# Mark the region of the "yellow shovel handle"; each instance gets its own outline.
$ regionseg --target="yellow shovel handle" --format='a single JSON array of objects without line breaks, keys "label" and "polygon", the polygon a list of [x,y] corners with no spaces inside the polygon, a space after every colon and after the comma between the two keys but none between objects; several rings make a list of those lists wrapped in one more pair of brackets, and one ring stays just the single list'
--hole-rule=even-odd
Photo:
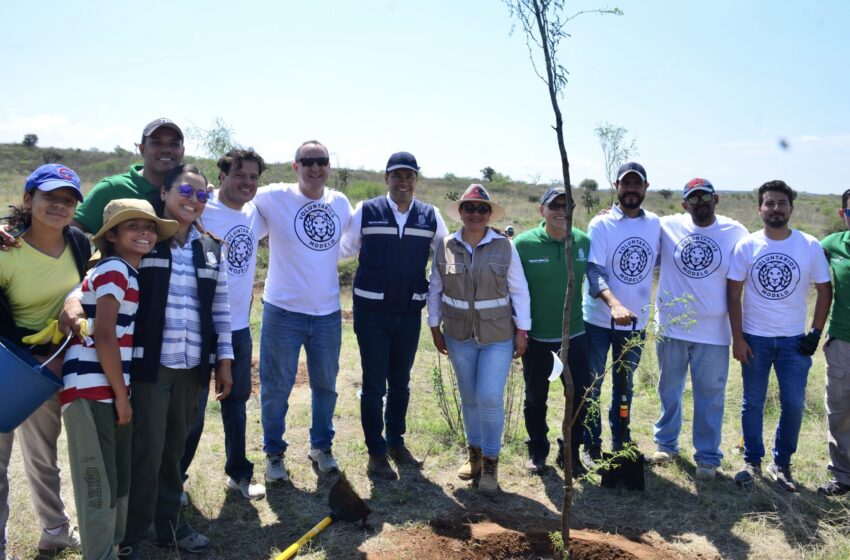
[{"label": "yellow shovel handle", "polygon": [[332,517],[327,516],[304,535],[296,542],[291,545],[275,558],[275,560],[287,560],[295,556],[302,545],[319,534],[323,530],[332,523]]}]

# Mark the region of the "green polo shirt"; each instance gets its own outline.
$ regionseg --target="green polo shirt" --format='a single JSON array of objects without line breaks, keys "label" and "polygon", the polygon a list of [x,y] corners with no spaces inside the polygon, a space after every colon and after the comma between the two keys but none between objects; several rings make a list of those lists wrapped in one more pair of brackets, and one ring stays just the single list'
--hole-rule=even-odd
[{"label": "green polo shirt", "polygon": [[821,244],[827,254],[833,278],[833,298],[829,324],[828,334],[846,342],[850,342],[850,232],[846,231],[831,234],[822,240]]},{"label": "green polo shirt", "polygon": [[[533,338],[546,341],[562,340],[563,312],[567,280],[565,254],[565,240],[557,241],[549,237],[542,222],[538,227],[518,235],[514,241],[530,288],[532,327],[529,334]],[[582,282],[585,274],[590,245],[590,238],[578,228],[572,228],[574,280],[574,291],[570,317],[570,338],[585,331],[582,310]]]},{"label": "green polo shirt", "polygon": [[102,179],[86,194],[83,202],[78,205],[74,219],[82,225],[87,232],[94,234],[103,226],[103,212],[105,207],[110,201],[123,198],[140,199],[148,200],[158,214],[162,215],[163,204],[160,195],[160,187],[152,184],[141,175],[142,165],[138,164],[131,166],[127,173],[112,176]]}]

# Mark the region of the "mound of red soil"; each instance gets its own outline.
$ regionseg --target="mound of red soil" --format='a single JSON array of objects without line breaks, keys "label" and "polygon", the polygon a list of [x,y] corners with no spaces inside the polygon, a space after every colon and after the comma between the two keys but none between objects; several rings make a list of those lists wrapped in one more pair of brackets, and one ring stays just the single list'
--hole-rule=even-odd
[{"label": "mound of red soil", "polygon": [[[554,552],[547,530],[539,529],[521,531],[507,528],[490,520],[471,520],[442,518],[432,521],[429,526],[395,530],[384,534],[385,539],[391,542],[391,550],[371,552],[365,544],[359,550],[364,558],[370,560],[385,560],[410,557],[419,560],[454,560],[505,559],[521,558],[526,559],[545,559],[554,558]],[[679,557],[644,543],[633,541],[621,536],[586,530],[571,530],[570,548],[571,560],[672,560]]]}]

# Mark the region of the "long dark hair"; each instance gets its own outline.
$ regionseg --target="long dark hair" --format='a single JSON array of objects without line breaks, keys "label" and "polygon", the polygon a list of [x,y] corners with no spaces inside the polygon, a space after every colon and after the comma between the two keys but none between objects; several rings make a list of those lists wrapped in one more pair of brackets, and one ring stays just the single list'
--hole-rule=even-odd
[{"label": "long dark hair", "polygon": [[[177,166],[170,171],[166,176],[164,180],[163,187],[166,192],[171,190],[181,175],[187,173],[195,174],[203,178],[206,185],[208,181],[204,173],[196,165],[184,163]],[[207,235],[219,242],[224,243],[221,239],[204,228],[200,220],[196,220],[193,224],[196,229],[202,234]]]}]

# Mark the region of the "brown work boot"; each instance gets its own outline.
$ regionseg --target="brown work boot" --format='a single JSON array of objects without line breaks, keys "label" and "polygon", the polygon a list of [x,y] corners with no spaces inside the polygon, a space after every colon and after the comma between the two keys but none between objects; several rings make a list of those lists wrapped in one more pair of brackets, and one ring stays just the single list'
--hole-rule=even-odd
[{"label": "brown work boot", "polygon": [[481,477],[482,463],[482,450],[478,447],[468,446],[468,460],[457,470],[457,476],[462,480],[476,480]]},{"label": "brown work boot", "polygon": [[369,455],[369,458],[367,468],[367,474],[384,480],[396,480],[398,476],[389,463],[386,455]]},{"label": "brown work boot", "polygon": [[407,447],[403,445],[399,446],[388,446],[388,456],[395,462],[397,466],[403,465],[407,465],[419,468],[422,466],[422,461],[415,458]]},{"label": "brown work boot", "polygon": [[483,457],[482,473],[478,485],[479,492],[483,495],[491,497],[495,496],[500,489],[498,481],[498,458]]}]

